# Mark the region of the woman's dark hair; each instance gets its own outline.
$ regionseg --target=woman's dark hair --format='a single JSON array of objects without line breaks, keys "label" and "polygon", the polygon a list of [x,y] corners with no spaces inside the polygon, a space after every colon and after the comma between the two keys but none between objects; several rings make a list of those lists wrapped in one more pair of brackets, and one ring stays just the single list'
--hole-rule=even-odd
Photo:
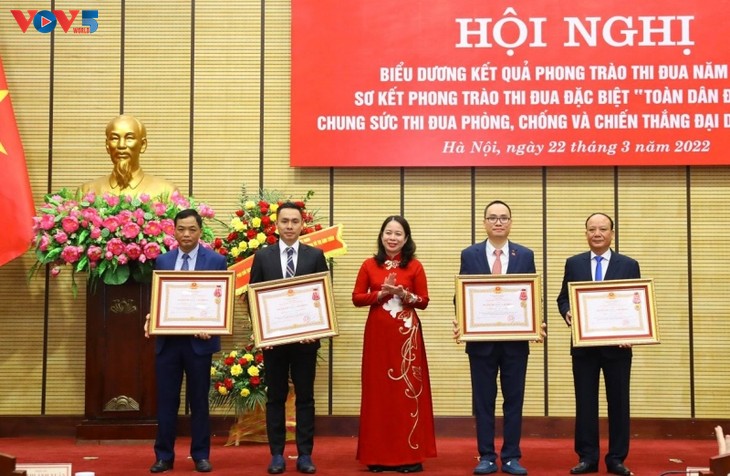
[{"label": "woman's dark hair", "polygon": [[412,238],[410,226],[404,217],[396,215],[391,215],[385,219],[378,234],[377,243],[378,251],[374,256],[375,259],[379,266],[383,266],[388,257],[386,253],[385,248],[382,242],[382,237],[387,224],[392,221],[398,222],[403,228],[406,236],[406,240],[401,251],[401,258],[400,267],[403,268],[407,267],[408,263],[415,255],[416,249],[416,245]]}]

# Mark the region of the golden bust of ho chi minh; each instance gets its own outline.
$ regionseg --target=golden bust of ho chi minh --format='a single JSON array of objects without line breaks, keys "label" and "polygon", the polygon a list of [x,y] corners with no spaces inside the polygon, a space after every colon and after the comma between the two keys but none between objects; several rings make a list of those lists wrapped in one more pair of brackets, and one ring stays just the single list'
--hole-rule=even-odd
[{"label": "golden bust of ho chi minh", "polygon": [[160,196],[169,197],[177,188],[173,183],[163,178],[156,177],[144,172],[140,165],[140,155],[145,152],[147,145],[146,129],[143,123],[133,116],[121,115],[111,120],[106,127],[106,150],[112,160],[113,166],[111,174],[103,176],[81,185],[82,193],[94,192],[98,195],[106,193],[117,195],[134,195],[147,194],[154,198]]}]

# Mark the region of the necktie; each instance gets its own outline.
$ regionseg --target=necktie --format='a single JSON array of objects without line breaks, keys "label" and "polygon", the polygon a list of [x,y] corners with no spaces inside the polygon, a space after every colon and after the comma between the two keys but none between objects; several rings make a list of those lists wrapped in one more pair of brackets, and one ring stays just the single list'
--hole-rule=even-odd
[{"label": "necktie", "polygon": [[190,257],[186,252],[184,255],[183,253],[182,259],[183,261],[180,270],[184,271],[188,271],[189,269],[189,261],[188,261]]},{"label": "necktie", "polygon": [[496,257],[492,269],[492,274],[493,274],[497,275],[502,274],[502,265],[501,260],[502,250],[500,249],[495,249],[494,253]]},{"label": "necktie", "polygon": [[293,277],[295,273],[294,262],[293,257],[294,249],[291,247],[287,247],[286,250],[287,255],[286,270],[285,277],[288,278]]},{"label": "necktie", "polygon": [[596,261],[595,277],[594,281],[602,281],[603,279],[602,264],[602,257],[600,256],[595,256],[594,258]]}]

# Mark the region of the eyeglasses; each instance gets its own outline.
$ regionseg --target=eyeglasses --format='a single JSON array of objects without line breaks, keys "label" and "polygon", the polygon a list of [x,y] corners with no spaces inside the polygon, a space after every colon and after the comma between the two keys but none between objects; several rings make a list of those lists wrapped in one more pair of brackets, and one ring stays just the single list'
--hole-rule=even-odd
[{"label": "eyeglasses", "polygon": [[508,223],[511,221],[511,217],[505,216],[487,216],[485,219],[491,224],[495,224],[498,222],[502,224]]}]

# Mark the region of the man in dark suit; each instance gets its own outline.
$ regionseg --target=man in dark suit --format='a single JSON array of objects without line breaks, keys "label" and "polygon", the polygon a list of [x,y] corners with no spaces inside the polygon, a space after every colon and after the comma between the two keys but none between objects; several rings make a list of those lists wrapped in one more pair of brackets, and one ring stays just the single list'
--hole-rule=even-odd
[{"label": "man in dark suit", "polygon": [[[210,428],[208,395],[210,386],[210,372],[213,353],[220,351],[220,337],[201,333],[194,335],[157,336],[155,340],[155,361],[158,411],[158,433],[154,448],[157,461],[150,468],[150,473],[161,473],[172,469],[175,457],[176,422],[180,404],[180,393],[184,373],[186,377],[186,394],[190,405],[191,417],[191,444],[190,453],[198,472],[212,472],[210,461]],[[227,270],[226,260],[223,256],[199,245],[202,229],[202,219],[196,210],[188,209],[179,212],[174,219],[175,225],[174,235],[178,243],[178,248],[161,255],[155,260],[155,270]],[[148,337],[149,315],[144,333]]]},{"label": "man in dark suit", "polygon": [[[311,459],[314,440],[314,420],[315,416],[314,387],[317,353],[320,344],[318,340],[308,340],[303,342],[282,345],[263,349],[268,389],[266,411],[267,434],[272,458],[267,470],[271,474],[281,474],[287,469],[283,456],[286,438],[286,424],[285,405],[288,394],[290,374],[294,386],[296,415],[296,443],[298,454],[296,467],[299,472],[313,474],[317,470]],[[278,207],[276,223],[279,240],[276,244],[263,248],[255,253],[250,276],[250,284],[326,271],[328,267],[322,250],[303,244],[299,240],[303,225],[302,208],[291,202],[286,202]]]},{"label": "man in dark suit", "polygon": [[[495,444],[495,405],[497,393],[497,375],[499,372],[503,398],[504,428],[504,440],[500,455],[503,473],[524,475],[528,472],[519,462],[521,455],[520,444],[523,406],[529,345],[526,341],[485,342],[467,342],[466,351],[469,357],[473,403],[476,419],[477,441],[480,460],[473,473],[479,475],[497,472]],[[511,227],[511,210],[507,204],[501,201],[493,201],[486,206],[484,213],[484,225],[488,238],[463,250],[461,254],[461,264],[459,274],[494,274],[535,273],[534,251],[508,240]]]},{"label": "man in dark suit", "polygon": [[[630,377],[632,354],[631,345],[587,347],[576,348],[571,345],[576,407],[575,436],[575,449],[580,462],[570,470],[571,475],[597,472],[600,455],[599,438],[599,382],[601,370],[605,380],[609,425],[609,447],[605,462],[609,473],[625,476],[633,474],[623,463],[628,454],[630,433]],[[562,286],[557,302],[561,314],[570,327],[572,320],[568,290],[568,282],[632,279],[640,279],[640,270],[638,262],[629,257],[615,252],[610,248],[614,234],[614,223],[610,217],[602,213],[593,213],[586,221],[586,237],[591,250],[566,259]]]}]

